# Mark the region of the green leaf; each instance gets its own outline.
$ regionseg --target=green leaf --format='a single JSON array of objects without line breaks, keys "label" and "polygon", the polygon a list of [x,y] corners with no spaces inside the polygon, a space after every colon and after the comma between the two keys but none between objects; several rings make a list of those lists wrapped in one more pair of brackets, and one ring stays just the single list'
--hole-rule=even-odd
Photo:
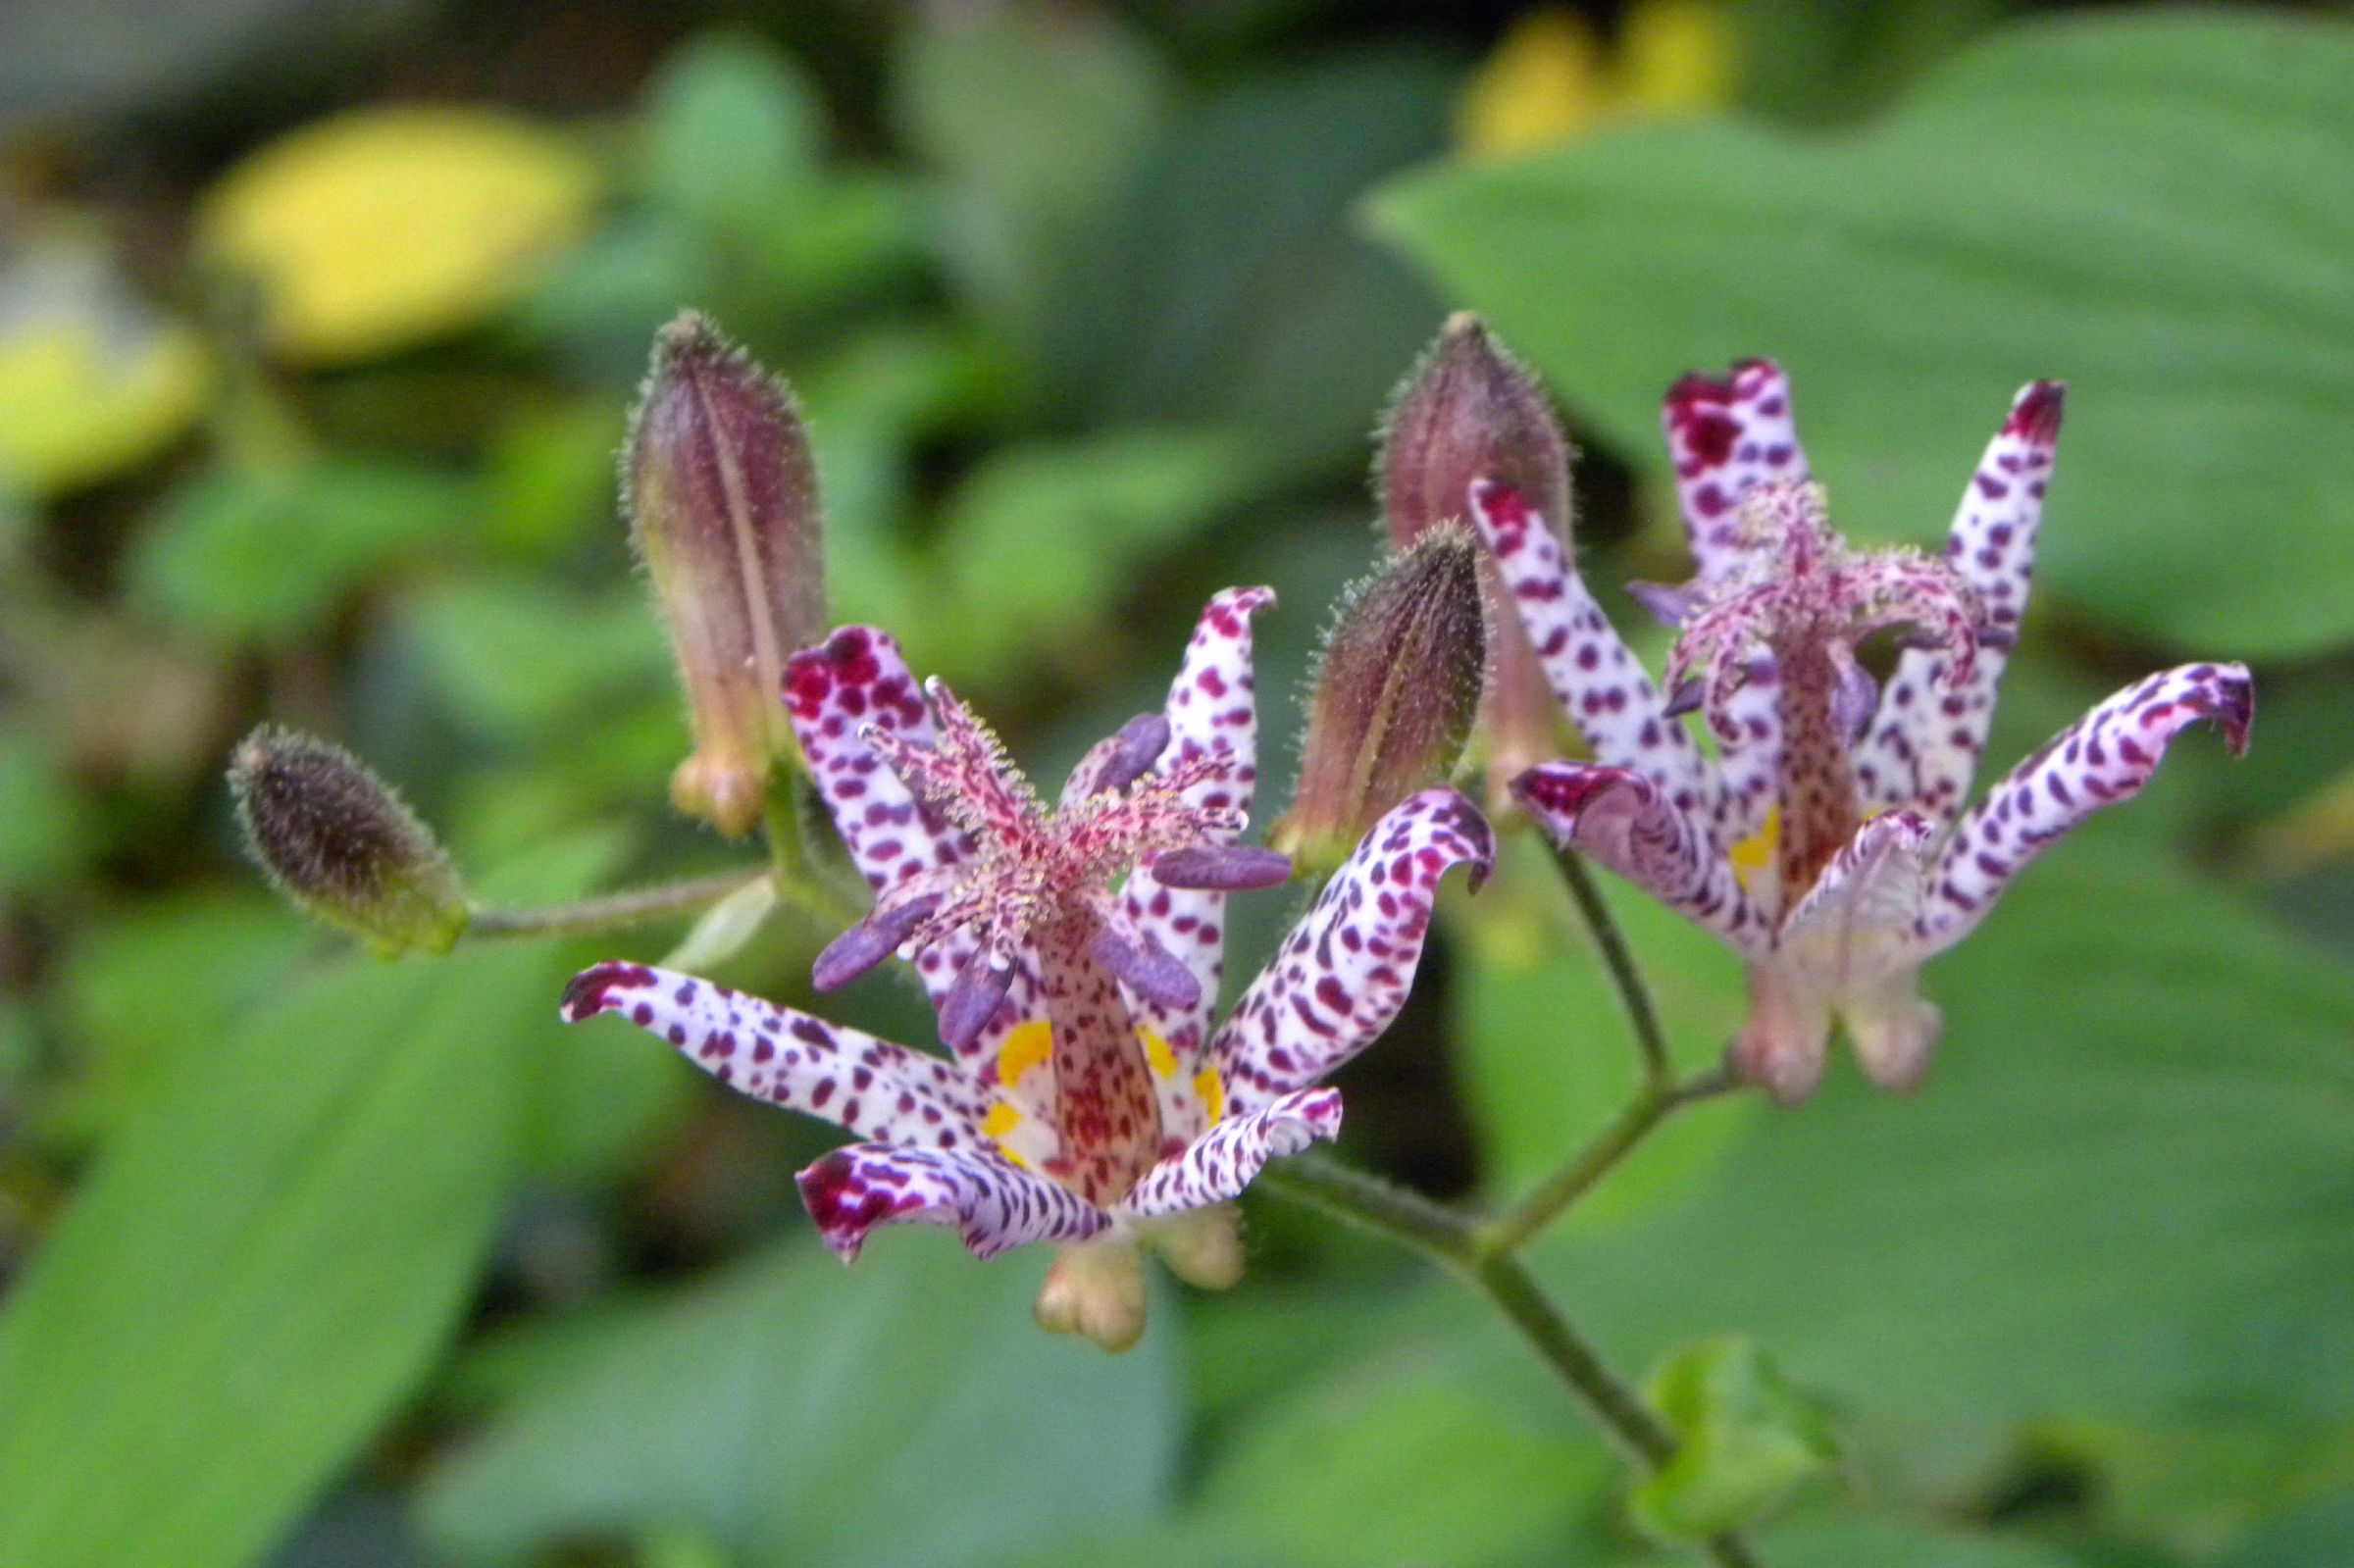
[{"label": "green leaf", "polygon": [[644,595],[625,583],[591,599],[557,586],[535,575],[475,574],[433,586],[416,596],[408,608],[409,625],[423,662],[439,694],[467,721],[495,733],[562,732],[581,724],[592,709],[601,711],[631,696],[668,694],[667,655],[659,623]]},{"label": "green leaf", "polygon": [[2354,1491],[2303,1508],[2252,1534],[2229,1553],[2215,1562],[2212,1568],[2341,1568],[2354,1558]]},{"label": "green leaf", "polygon": [[641,180],[652,200],[711,234],[738,232],[793,199],[811,182],[820,149],[822,127],[814,92],[796,68],[778,53],[748,38],[709,35],[691,42],[662,67],[649,90],[640,130]]},{"label": "green leaf", "polygon": [[1624,451],[1660,471],[1659,393],[1679,371],[1765,353],[1792,371],[1811,458],[1853,534],[1929,539],[1941,530],[2014,387],[2038,375],[2071,382],[2069,425],[2038,562],[2048,583],[2124,627],[2249,657],[2313,652],[2354,636],[2354,553],[2343,548],[2344,498],[2354,491],[2354,448],[2342,436],[2354,393],[2354,300],[2342,265],[2354,242],[2354,207],[2316,196],[2354,185],[2354,27],[2319,17],[2181,10],[2071,17],[2009,28],[1954,61],[1894,117],[1865,133],[1815,139],[1733,122],[1650,126],[1510,167],[1446,170],[1400,184],[1377,203],[1378,224],[1545,370],[1562,396]]},{"label": "green leaf", "polygon": [[1838,1445],[1822,1413],[1790,1388],[1753,1340],[1726,1335],[1676,1350],[1655,1374],[1649,1391],[1653,1404],[1678,1438],[1678,1449],[1669,1463],[1635,1487],[1630,1498],[1631,1511],[1642,1528],[1664,1539],[1689,1541],[1750,1527],[1777,1506],[1798,1483],[1827,1468],[1837,1458]]},{"label": "green leaf", "polygon": [[93,842],[94,823],[85,797],[77,791],[56,743],[49,734],[26,722],[0,722],[0,799],[8,803],[0,813],[0,891],[14,894],[42,890],[64,883],[76,874],[98,846]]},{"label": "green leaf", "polygon": [[265,469],[221,469],[199,477],[172,495],[149,521],[128,562],[130,597],[178,630],[225,640],[284,644],[320,632],[342,600],[402,552],[466,525],[476,504],[469,486],[453,476],[403,464],[342,459]]},{"label": "green leaf", "polygon": [[1248,1427],[1205,1478],[1196,1516],[1206,1531],[1249,1547],[1256,1560],[1314,1568],[1353,1568],[1368,1562],[1421,1563],[1446,1568],[1520,1560],[1539,1545],[1557,1543],[1612,1473],[1610,1456],[1571,1425],[1531,1414],[1429,1355],[1408,1352],[1366,1363],[1285,1404],[1274,1416]]},{"label": "green leaf", "polygon": [[1812,1522],[1772,1533],[1760,1543],[1760,1554],[1769,1562],[1801,1565],[1805,1568],[2076,1568],[2078,1559],[2016,1537],[1959,1534],[1889,1519],[1868,1518],[1831,1523]]},{"label": "green leaf", "polygon": [[2099,823],[2027,872],[1975,936],[1924,972],[1924,991],[1946,1009],[1946,1038],[1924,1089],[1909,1099],[1878,1095],[1844,1069],[1814,1103],[1770,1118],[1700,1199],[1607,1238],[1578,1238],[1545,1259],[1588,1310],[1601,1340],[1630,1354],[1710,1331],[1754,1333],[1796,1377],[1862,1412],[2140,1414],[2215,1409],[2326,1422],[2354,1402],[2354,1206],[2344,1175],[2354,1136],[2354,980],[2260,916],[2154,861]]},{"label": "green leaf", "polygon": [[1001,1559],[1088,1522],[1144,1513],[1161,1502],[1170,1481],[1177,1435],[1166,1326],[1124,1358],[1040,1333],[1027,1310],[1046,1258],[1033,1254],[978,1265],[947,1236],[925,1233],[881,1238],[851,1269],[806,1245],[780,1251],[676,1293],[507,1410],[432,1477],[424,1495],[426,1529],[447,1551],[467,1557],[515,1556],[548,1541],[627,1537],[652,1525],[695,1527],[747,1563],[947,1568]]},{"label": "green leaf", "polygon": [[[544,1024],[556,980],[539,954],[508,949],[398,966],[346,961],[302,984],[177,1084],[123,1134],[16,1288],[0,1333],[0,1561],[66,1568],[158,1561],[198,1568],[247,1563],[263,1552],[417,1383],[468,1301],[504,1194],[516,1116],[516,1049],[533,1023]],[[169,997],[155,1016],[170,1028]]]}]

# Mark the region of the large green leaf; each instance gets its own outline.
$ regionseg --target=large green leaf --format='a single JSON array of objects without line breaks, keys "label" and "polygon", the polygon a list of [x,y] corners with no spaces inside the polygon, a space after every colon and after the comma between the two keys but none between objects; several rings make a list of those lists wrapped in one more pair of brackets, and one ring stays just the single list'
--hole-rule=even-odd
[{"label": "large green leaf", "polygon": [[1038,1332],[1028,1312],[1043,1254],[977,1265],[945,1235],[918,1233],[882,1237],[850,1270],[808,1245],[767,1256],[644,1311],[629,1331],[603,1330],[601,1343],[514,1404],[441,1469],[426,1490],[425,1523],[446,1550],[465,1556],[513,1556],[546,1541],[629,1537],[653,1525],[691,1524],[750,1563],[944,1568],[995,1560],[1086,1523],[1145,1514],[1165,1496],[1177,1441],[1167,1323],[1125,1358]]},{"label": "large green leaf", "polygon": [[2327,1421],[2354,1401],[2354,982],[2258,915],[2131,849],[2103,823],[2032,869],[1971,940],[1926,970],[1926,990],[1947,1009],[1947,1040],[1925,1087],[1915,1098],[1880,1096],[1842,1070],[1816,1103],[1774,1117],[1728,1163],[1709,1195],[1611,1237],[1567,1238],[1547,1266],[1623,1357],[1705,1332],[1754,1332],[1802,1386],[1827,1390],[1863,1412],[2237,1411]]},{"label": "large green leaf", "polygon": [[2257,12],[2184,11],[2042,22],[2005,31],[1959,59],[1889,121],[1863,134],[1809,138],[1733,121],[1647,127],[1507,168],[1449,169],[1401,184],[1377,204],[1378,223],[1542,367],[1564,397],[1626,452],[1659,463],[1658,395],[1678,371],[1761,353],[1781,359],[1795,377],[1806,442],[1841,517],[1858,535],[1930,537],[1941,526],[2014,387],[2037,375],[2072,382],[2069,427],[2041,556],[2049,582],[2129,628],[2242,655],[2311,652],[2354,634],[2354,553],[2344,549],[2354,455],[2343,434],[2354,404],[2354,206],[2338,198],[2354,181],[2354,30],[2339,22]]},{"label": "large green leaf", "polygon": [[[0,1561],[53,1568],[154,1562],[200,1568],[252,1561],[353,1452],[422,1373],[467,1300],[504,1192],[516,1112],[516,1050],[529,1025],[545,1019],[554,982],[539,954],[511,949],[394,967],[353,960],[317,975],[190,1070],[124,1132],[16,1290],[0,1334]],[[151,1027],[174,1028],[170,995],[152,998]]]}]

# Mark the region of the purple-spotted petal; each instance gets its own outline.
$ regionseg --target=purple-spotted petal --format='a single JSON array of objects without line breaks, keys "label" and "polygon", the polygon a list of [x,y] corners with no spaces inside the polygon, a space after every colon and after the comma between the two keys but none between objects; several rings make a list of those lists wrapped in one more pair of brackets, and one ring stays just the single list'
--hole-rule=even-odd
[{"label": "purple-spotted petal", "polygon": [[1843,966],[1833,989],[1845,994],[1849,966],[1881,964],[1920,915],[1938,826],[1920,813],[1900,809],[1863,823],[1849,842],[1834,855],[1806,895],[1782,921],[1779,944],[1813,964]]},{"label": "purple-spotted petal", "polygon": [[1328,1087],[1286,1093],[1257,1111],[1229,1115],[1187,1146],[1147,1173],[1119,1206],[1126,1213],[1142,1217],[1162,1216],[1201,1208],[1237,1197],[1270,1160],[1300,1152],[1315,1141],[1336,1138],[1343,1119],[1340,1092]]},{"label": "purple-spotted petal", "polygon": [[1512,791],[1530,815],[1557,842],[1584,854],[1652,893],[1667,906],[1745,951],[1762,951],[1768,940],[1764,922],[1731,867],[1694,817],[1665,799],[1655,782],[1630,770],[1563,761],[1539,766],[1513,781]]},{"label": "purple-spotted petal", "polygon": [[1287,1093],[1318,1083],[1381,1035],[1403,1004],[1420,957],[1439,884],[1451,867],[1468,865],[1476,885],[1494,864],[1490,827],[1466,799],[1450,788],[1431,788],[1413,795],[1383,817],[1362,840],[1241,1000],[1210,1047],[1232,1115],[1264,1109]]},{"label": "purple-spotted petal", "polygon": [[2035,381],[2018,393],[2008,420],[1981,457],[1950,529],[1944,559],[1975,590],[1986,615],[1969,670],[1957,673],[1946,650],[1908,647],[1889,682],[1868,740],[1857,755],[1857,783],[1865,807],[1911,805],[1950,821],[1962,808],[1987,735],[1998,686],[2029,593],[2045,492],[2054,468],[2064,390],[2058,381]]},{"label": "purple-spotted petal", "polygon": [[1113,1223],[1109,1215],[1053,1183],[1020,1169],[992,1152],[952,1153],[861,1143],[835,1150],[800,1172],[796,1184],[827,1247],[846,1261],[854,1260],[869,1232],[883,1223],[924,1223],[953,1226],[974,1257],[987,1260],[1020,1244],[1036,1241],[1077,1242],[1099,1236]]},{"label": "purple-spotted petal", "polygon": [[897,776],[882,764],[866,733],[871,728],[928,747],[936,737],[933,718],[895,639],[877,628],[851,625],[837,632],[825,642],[794,654],[787,663],[783,695],[799,745],[855,867],[877,890],[928,870],[956,864],[969,849],[963,838],[920,806]]},{"label": "purple-spotted petal", "polygon": [[620,1015],[668,1041],[697,1066],[742,1093],[827,1120],[859,1136],[927,1149],[953,1150],[983,1147],[978,1086],[949,1063],[700,979],[636,964],[607,961],[583,972],[567,986],[561,1016],[576,1023],[605,1012]]},{"label": "purple-spotted petal", "polygon": [[1695,811],[1715,800],[1717,787],[1713,766],[1673,717],[1656,687],[1610,624],[1573,568],[1561,541],[1516,492],[1500,483],[1474,482],[1468,498],[1471,514],[1496,560],[1507,591],[1528,632],[1547,679],[1567,715],[1604,762],[1644,774],[1685,811]]},{"label": "purple-spotted petal", "polygon": [[[1222,985],[1226,892],[1262,886],[1270,851],[1246,849],[1228,842],[1211,842],[1163,854],[1132,873],[1121,898],[1127,924],[1176,956],[1195,977],[1199,990],[1191,1003],[1173,1006],[1132,990],[1128,997],[1138,1025],[1158,1037],[1168,1049],[1169,1071],[1154,1075],[1164,1131],[1182,1137],[1203,1124],[1204,1109],[1194,1087],[1215,999]],[[1275,599],[1264,586],[1224,589],[1207,601],[1171,685],[1165,711],[1172,736],[1155,767],[1164,771],[1204,755],[1225,754],[1234,764],[1229,780],[1189,791],[1196,804],[1230,806],[1242,820],[1251,806],[1256,776],[1256,728],[1252,619]],[[1291,873],[1286,859],[1278,883]]]},{"label": "purple-spotted petal", "polygon": [[2234,755],[2245,751],[2255,699],[2250,674],[2242,664],[2198,664],[2165,671],[2112,696],[2021,764],[1961,821],[1936,867],[1929,901],[1915,929],[1916,956],[1938,953],[1970,933],[2021,869],[2098,809],[2134,796],[2154,774],[2171,740],[2187,726],[2204,721],[2220,725]]},{"label": "purple-spotted petal", "polygon": [[1788,382],[1780,369],[1768,361],[1751,360],[1740,363],[1723,379],[1693,374],[1671,385],[1663,401],[1663,421],[1691,551],[1699,574],[1714,577],[1739,569],[1746,555],[1740,525],[1742,496],[1758,482],[1808,480],[1810,470],[1797,437]]}]

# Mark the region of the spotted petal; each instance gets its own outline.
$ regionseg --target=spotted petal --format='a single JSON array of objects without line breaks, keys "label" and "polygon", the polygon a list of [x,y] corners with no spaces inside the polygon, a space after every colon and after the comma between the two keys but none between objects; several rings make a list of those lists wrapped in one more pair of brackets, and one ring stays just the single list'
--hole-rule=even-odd
[{"label": "spotted petal", "polygon": [[1972,586],[1985,608],[1988,629],[1967,670],[1956,672],[1946,650],[1909,649],[1899,660],[1868,741],[1858,752],[1856,778],[1866,807],[1911,806],[1949,821],[1961,810],[1985,742],[1998,686],[2027,600],[2045,493],[2054,466],[2063,403],[2061,383],[2036,380],[2018,393],[2006,424],[1990,443],[1971,479],[1949,532],[1945,560]]},{"label": "spotted petal", "polygon": [[1674,910],[1745,951],[1762,951],[1769,939],[1763,916],[1749,898],[1730,863],[1715,848],[1695,816],[1669,802],[1654,780],[1626,769],[1561,761],[1534,768],[1513,782],[1513,792],[1531,816],[1557,842],[1582,853],[1647,890]]},{"label": "spotted petal", "polygon": [[1916,928],[1915,948],[1923,957],[1952,945],[1974,928],[2018,872],[2099,808],[2134,796],[2155,772],[2173,736],[2200,720],[2219,723],[2234,755],[2244,752],[2254,709],[2252,679],[2240,664],[2199,664],[2162,672],[2109,698],[2016,768],[1959,825],[1936,869],[1932,894]]},{"label": "spotted petal", "polygon": [[1376,823],[1243,997],[1210,1047],[1232,1114],[1268,1108],[1284,1094],[1318,1083],[1381,1035],[1398,1013],[1418,965],[1439,883],[1452,866],[1469,865],[1476,885],[1494,864],[1490,827],[1466,799],[1450,788],[1431,788],[1409,797]]},{"label": "spotted petal", "polygon": [[[1189,792],[1190,803],[1204,806],[1229,805],[1247,817],[1256,780],[1256,738],[1252,616],[1275,601],[1271,588],[1229,588],[1212,597],[1202,614],[1169,693],[1166,711],[1172,737],[1156,768],[1161,772],[1207,754],[1231,756],[1235,771],[1224,784],[1201,785]],[[1197,1086],[1205,1037],[1223,979],[1223,937],[1226,892],[1163,886],[1147,867],[1134,871],[1123,896],[1124,913],[1134,926],[1183,961],[1200,984],[1199,998],[1189,1007],[1171,1007],[1125,988],[1137,1025],[1157,1037],[1166,1053],[1153,1049],[1163,1134],[1188,1138],[1208,1123]]]},{"label": "spotted petal", "polygon": [[580,973],[566,989],[561,1014],[570,1023],[612,1012],[666,1039],[704,1071],[747,1095],[825,1119],[859,1136],[927,1149],[965,1150],[984,1146],[977,1086],[947,1061],[687,975],[624,962],[606,962]]},{"label": "spotted petal", "polygon": [[1179,1152],[1150,1170],[1119,1205],[1124,1212],[1140,1216],[1160,1216],[1203,1207],[1237,1197],[1269,1160],[1301,1152],[1312,1142],[1337,1138],[1343,1114],[1339,1091],[1326,1087],[1284,1094],[1260,1110],[1226,1117]]},{"label": "spotted petal", "polygon": [[1869,820],[1831,859],[1805,897],[1781,923],[1780,946],[1822,957],[1844,971],[1861,964],[1876,972],[1885,953],[1904,938],[1919,916],[1938,827],[1927,818],[1912,811],[1891,811]]},{"label": "spotted petal", "polygon": [[827,1247],[846,1261],[855,1259],[870,1230],[885,1223],[924,1223],[955,1226],[969,1253],[983,1260],[1031,1241],[1076,1242],[1098,1237],[1112,1224],[1110,1216],[1055,1184],[1029,1173],[989,1152],[954,1153],[856,1143],[831,1152],[802,1171],[796,1179],[803,1200]]},{"label": "spotted petal", "polygon": [[1678,722],[1668,716],[1661,694],[1611,625],[1574,569],[1561,541],[1514,489],[1494,482],[1474,482],[1469,495],[1470,512],[1496,559],[1505,586],[1528,632],[1550,684],[1569,717],[1603,762],[1637,772],[1651,780],[1680,810],[1693,811],[1716,799],[1717,786],[1713,767]]},{"label": "spotted petal", "polygon": [[1678,499],[1697,571],[1704,576],[1722,576],[1744,565],[1740,529],[1741,498],[1755,483],[1810,479],[1808,463],[1797,436],[1787,378],[1777,365],[1761,359],[1741,362],[1722,380],[1694,373],[1671,385],[1663,404],[1663,423],[1674,471]]}]

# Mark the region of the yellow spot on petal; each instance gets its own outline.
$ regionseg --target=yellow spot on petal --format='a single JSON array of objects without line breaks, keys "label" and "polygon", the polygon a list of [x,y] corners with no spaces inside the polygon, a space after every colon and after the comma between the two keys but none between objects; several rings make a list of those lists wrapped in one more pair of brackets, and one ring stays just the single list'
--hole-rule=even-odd
[{"label": "yellow spot on petal", "polygon": [[599,183],[591,158],[572,140],[514,116],[460,106],[409,106],[353,111],[296,129],[236,166],[206,197],[198,217],[198,245],[208,260],[252,283],[262,330],[275,351],[308,361],[350,361],[401,348],[482,322],[511,304],[587,227]]},{"label": "yellow spot on petal", "polygon": [[1031,1068],[1050,1059],[1052,1048],[1051,1025],[1046,1020],[1031,1020],[1015,1027],[1006,1037],[998,1053],[998,1074],[1000,1084],[1010,1087]]},{"label": "yellow spot on petal", "polygon": [[1179,1071],[1172,1047],[1158,1032],[1140,1026],[1137,1032],[1140,1042],[1144,1045],[1150,1066],[1154,1076],[1165,1079],[1172,1077]]},{"label": "yellow spot on petal", "polygon": [[1023,1169],[1028,1169],[1028,1162],[1009,1142],[1010,1136],[1025,1122],[1022,1113],[1012,1105],[999,1101],[992,1106],[985,1116],[982,1126],[983,1133],[1000,1145],[1001,1151],[1010,1162]]},{"label": "yellow spot on petal", "polygon": [[1194,1087],[1203,1103],[1209,1124],[1213,1126],[1222,1120],[1225,1108],[1225,1093],[1221,1077],[1213,1065],[1203,1069],[1194,1079]]},{"label": "yellow spot on petal", "polygon": [[1729,852],[1729,858],[1745,889],[1750,885],[1755,876],[1772,865],[1776,856],[1780,832],[1780,809],[1777,803],[1770,806],[1763,824],[1756,833],[1734,844]]}]

